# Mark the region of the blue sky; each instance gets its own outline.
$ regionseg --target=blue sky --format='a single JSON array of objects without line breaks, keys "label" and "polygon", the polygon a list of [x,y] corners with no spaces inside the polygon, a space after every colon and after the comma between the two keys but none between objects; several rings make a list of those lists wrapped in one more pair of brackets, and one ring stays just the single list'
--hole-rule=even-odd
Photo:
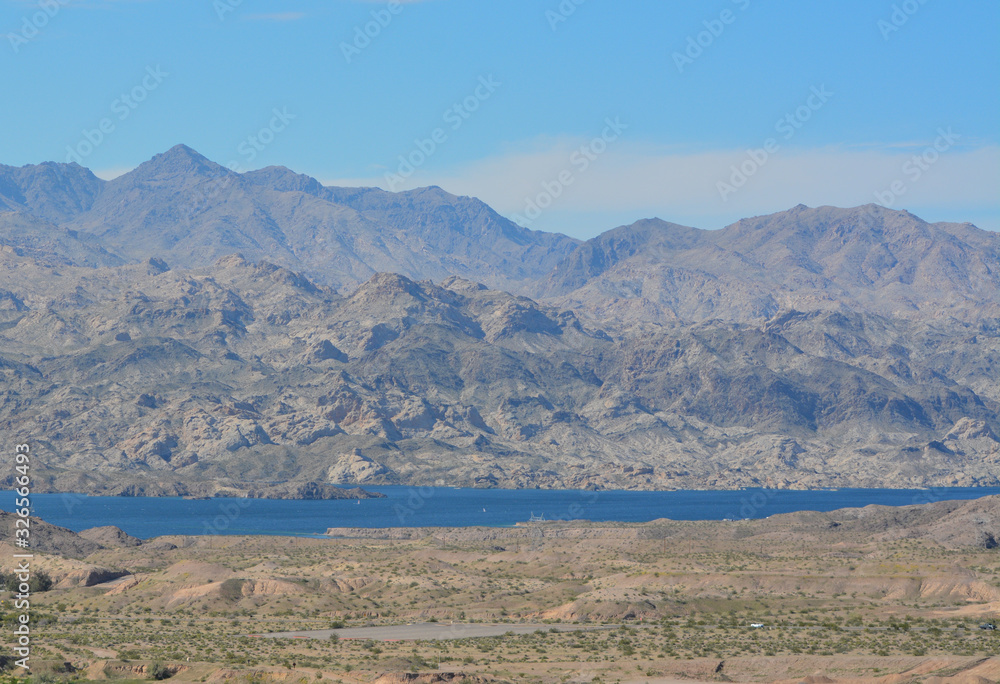
[{"label": "blue sky", "polygon": [[112,177],[183,141],[219,163],[246,170],[278,163],[333,184],[404,188],[435,184],[457,194],[477,196],[528,226],[585,237],[648,215],[707,228],[801,204],[850,206],[877,201],[934,220],[970,221],[984,228],[1000,230],[1000,5],[992,0],[951,3],[935,0],[780,3],[740,0],[681,3],[658,0],[416,0],[402,3],[323,0],[7,0],[0,5],[0,64],[4,94],[0,163],[15,165],[76,158],[103,177]]}]

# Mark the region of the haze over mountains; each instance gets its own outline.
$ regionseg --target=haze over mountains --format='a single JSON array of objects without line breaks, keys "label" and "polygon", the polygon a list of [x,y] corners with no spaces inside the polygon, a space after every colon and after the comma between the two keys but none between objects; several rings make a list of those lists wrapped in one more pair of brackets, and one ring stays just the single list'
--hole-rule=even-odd
[{"label": "haze over mountains", "polygon": [[322,284],[335,287],[356,286],[377,272],[390,271],[413,277],[442,279],[451,275],[476,276],[498,286],[512,286],[547,273],[578,244],[568,237],[523,229],[475,199],[454,197],[436,187],[395,194],[372,188],[325,188],[316,180],[276,166],[240,175],[203,157],[186,146],[179,145],[107,183],[76,164],[46,164],[18,169],[3,167],[0,196],[7,207],[76,232],[84,243],[97,244],[125,260],[142,260],[154,255],[182,268],[209,266],[219,257],[239,252],[252,261],[263,258],[302,271]]},{"label": "haze over mountains", "polygon": [[709,232],[649,218],[584,241],[519,227],[477,200],[430,187],[396,194],[372,188],[333,188],[279,166],[238,175],[179,145],[107,183],[75,163],[0,168],[0,371],[4,375],[0,427],[45,446],[37,458],[51,487],[100,491],[137,483],[152,491],[184,493],[196,482],[444,483],[457,485],[575,487],[896,486],[1000,484],[1000,236],[963,224],[929,224],[908,213],[870,205],[850,209],[797,207]]}]

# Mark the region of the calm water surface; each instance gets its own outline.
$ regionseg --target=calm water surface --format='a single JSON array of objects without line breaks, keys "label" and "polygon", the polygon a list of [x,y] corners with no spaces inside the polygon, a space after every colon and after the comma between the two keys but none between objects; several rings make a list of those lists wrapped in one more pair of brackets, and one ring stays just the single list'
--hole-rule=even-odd
[{"label": "calm water surface", "polygon": [[[660,518],[680,520],[710,520],[754,518],[805,510],[823,511],[876,504],[896,506],[952,499],[972,499],[1000,493],[1000,488],[943,488],[923,490],[851,489],[812,491],[767,490],[639,492],[635,491],[497,490],[389,486],[368,488],[386,495],[385,499],[310,501],[231,499],[189,500],[170,498],[93,497],[74,494],[34,494],[31,498],[35,516],[75,531],[97,526],[115,525],[134,536],[144,538],[172,534],[256,534],[310,536],[324,533],[328,527],[510,526],[536,515],[548,520],[584,519],[594,521],[644,522]],[[14,492],[0,492],[0,509],[11,511],[14,504]]]}]

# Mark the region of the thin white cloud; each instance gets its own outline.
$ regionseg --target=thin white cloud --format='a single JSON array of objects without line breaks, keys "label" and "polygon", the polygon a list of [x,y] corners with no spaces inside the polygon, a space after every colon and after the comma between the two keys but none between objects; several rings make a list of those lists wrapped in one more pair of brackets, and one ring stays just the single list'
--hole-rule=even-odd
[{"label": "thin white cloud", "polygon": [[92,170],[95,176],[107,181],[112,180],[131,171],[135,167],[114,167],[106,169],[96,169]]},{"label": "thin white cloud", "polygon": [[261,13],[245,15],[242,20],[249,21],[281,22],[296,21],[302,19],[307,15],[303,12],[284,12],[280,13]]},{"label": "thin white cloud", "polygon": [[[72,9],[100,10],[112,9],[115,5],[153,2],[156,0],[93,0],[89,1],[83,0],[78,0],[64,5],[68,7],[72,5]],[[24,5],[40,6],[38,0],[18,0]]]},{"label": "thin white cloud", "polygon": [[[656,214],[666,219],[686,217],[704,227],[724,225],[719,222],[786,209],[797,204],[854,206],[877,202],[893,208],[936,207],[974,208],[987,214],[1000,214],[1000,146],[991,145],[970,149],[957,146],[929,156],[931,163],[914,164],[913,158],[928,149],[925,143],[901,149],[886,144],[877,149],[857,149],[841,146],[807,149],[779,148],[761,164],[751,162],[747,150],[737,149],[683,153],[615,141],[583,171],[571,162],[571,154],[586,140],[550,140],[451,169],[431,169],[433,159],[395,189],[438,185],[455,194],[477,196],[505,215],[528,216],[531,201],[538,202],[539,195],[557,195],[539,217],[526,225],[540,229],[565,229],[564,217],[633,215],[635,219]],[[384,176],[329,181],[333,184],[388,186]],[[554,184],[565,170],[572,174],[572,182],[558,190]],[[734,170],[744,165],[750,172],[744,182]],[[958,214],[954,220],[967,220]]]}]

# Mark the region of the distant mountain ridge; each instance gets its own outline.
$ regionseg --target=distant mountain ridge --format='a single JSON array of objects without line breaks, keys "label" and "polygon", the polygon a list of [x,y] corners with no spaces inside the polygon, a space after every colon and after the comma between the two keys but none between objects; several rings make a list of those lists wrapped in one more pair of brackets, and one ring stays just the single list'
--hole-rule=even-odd
[{"label": "distant mountain ridge", "polygon": [[[177,146],[111,181],[102,181],[75,164],[46,164],[17,168],[0,166],[0,200],[12,211],[27,213],[96,240],[107,251],[134,263],[154,256],[183,268],[208,266],[220,257],[238,252],[253,260],[266,258],[285,267],[294,268],[327,285],[352,288],[378,272],[393,271],[417,278],[474,277],[495,286],[518,290],[522,282],[539,278],[554,267],[578,242],[565,236],[527,230],[509,221],[476,199],[451,195],[436,187],[392,194],[375,188],[328,188],[311,178],[276,166],[239,175],[182,145]],[[54,181],[64,177],[66,188]]]},{"label": "distant mountain ridge", "polygon": [[185,145],[176,146],[110,182],[75,164],[46,163],[22,167],[0,166],[0,206],[11,212],[0,223],[5,244],[39,251],[44,243],[64,262],[108,265],[157,257],[181,268],[203,267],[236,252],[253,261],[265,258],[334,288],[353,288],[379,272],[396,272],[411,278],[439,280],[455,275],[624,323],[766,319],[784,310],[840,310],[908,317],[945,313],[966,318],[1000,315],[1000,236],[967,224],[927,223],[912,214],[872,205],[850,208],[798,206],[775,214],[745,219],[719,230],[702,230],[650,218],[616,228],[583,243],[566,236],[523,229],[474,198],[456,197],[435,186],[397,193],[374,188],[324,187],[318,180],[278,166],[239,174],[209,160]]},{"label": "distant mountain ridge", "polygon": [[310,484],[449,483],[482,486],[603,488],[997,485],[1000,471],[1000,236],[967,224],[933,223],[880,206],[796,208],[707,231],[648,218],[584,241],[520,228],[477,200],[432,187],[394,194],[375,188],[335,188],[278,166],[237,174],[180,145],[109,182],[74,164],[0,168],[0,427],[40,441],[45,486],[93,491],[186,492],[278,482],[292,490]]},{"label": "distant mountain ridge", "polygon": [[95,176],[90,170],[75,164],[47,162],[37,165],[15,167],[0,165],[0,201],[8,210],[23,211],[46,221],[57,223],[66,221],[90,208],[102,189],[105,182]]},{"label": "distant mountain ridge", "polygon": [[809,208],[801,205],[784,212],[740,221],[718,231],[705,231],[652,219],[611,230],[577,247],[533,292],[567,307],[591,310],[595,315],[666,320],[748,320],[769,318],[784,310],[848,310],[903,317],[949,315],[971,318],[1000,315],[1000,236],[966,224],[928,223],[908,213],[871,205],[847,209],[831,207]]}]

